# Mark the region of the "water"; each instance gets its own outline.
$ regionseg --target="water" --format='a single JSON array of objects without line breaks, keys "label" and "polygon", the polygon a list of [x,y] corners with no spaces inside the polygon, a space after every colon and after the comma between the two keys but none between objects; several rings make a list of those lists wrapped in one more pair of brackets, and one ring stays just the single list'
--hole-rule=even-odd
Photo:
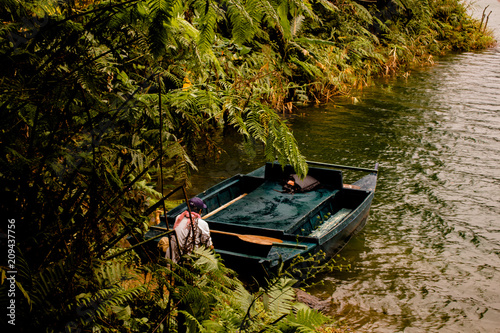
[{"label": "water", "polygon": [[[360,94],[358,104],[343,103],[306,112],[304,116],[293,121],[293,128],[307,158],[371,165],[377,160],[381,165],[380,179],[370,221],[362,233],[345,248],[342,254],[354,266],[350,272],[337,273],[324,277],[325,285],[310,291],[323,298],[332,297],[332,313],[358,332],[500,332],[500,54],[498,49],[475,53],[465,53],[440,59],[434,67],[413,73],[409,78],[382,82]],[[491,13],[489,26],[500,24],[499,2],[483,1],[490,4]]]},{"label": "water", "polygon": [[[382,81],[358,94],[358,104],[349,98],[324,106],[300,110],[290,122],[304,155],[310,160],[360,166],[371,168],[378,161],[381,166],[378,187],[367,227],[340,253],[353,265],[349,272],[336,272],[322,277],[325,284],[308,291],[324,299],[332,298],[330,314],[341,319],[356,332],[500,332],[500,53],[498,49],[454,55],[439,59],[433,67],[411,73],[408,79],[393,79]],[[246,157],[242,148],[230,146],[227,158],[215,166],[207,166],[194,181],[194,193],[238,172],[248,172],[262,163],[260,159]],[[477,1],[475,16],[480,16],[485,5],[492,11],[488,25],[496,30],[497,39],[500,39],[500,2],[493,0]]]}]

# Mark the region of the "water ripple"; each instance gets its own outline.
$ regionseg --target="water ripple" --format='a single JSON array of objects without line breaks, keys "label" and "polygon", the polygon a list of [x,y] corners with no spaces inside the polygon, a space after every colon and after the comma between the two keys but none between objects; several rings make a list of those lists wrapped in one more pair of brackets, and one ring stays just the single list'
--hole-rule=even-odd
[{"label": "water ripple", "polygon": [[[340,102],[322,111],[310,111],[304,119],[294,121],[293,128],[300,142],[306,140],[306,156],[315,155],[326,161],[344,160],[350,164],[363,164],[368,160],[381,162],[381,173],[370,221],[362,234],[351,242],[342,253],[354,266],[352,271],[325,276],[326,286],[316,291],[319,295],[332,296],[336,302],[331,314],[342,317],[353,329],[366,332],[499,332],[500,320],[500,162],[500,53],[492,51],[456,55],[439,59],[437,66],[411,75],[407,81],[383,82],[373,89],[366,89],[356,105]],[[308,138],[302,136],[302,121],[307,124]]]}]

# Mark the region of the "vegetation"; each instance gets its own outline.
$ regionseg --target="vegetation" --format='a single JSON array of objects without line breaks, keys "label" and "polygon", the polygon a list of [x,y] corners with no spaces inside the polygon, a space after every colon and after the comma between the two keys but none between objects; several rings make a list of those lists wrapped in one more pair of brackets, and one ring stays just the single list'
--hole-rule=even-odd
[{"label": "vegetation", "polygon": [[[84,332],[88,331],[109,332],[152,332],[177,331],[176,322],[171,319],[183,315],[188,331],[211,332],[256,332],[268,329],[278,332],[313,332],[314,328],[331,320],[320,313],[294,301],[293,285],[296,281],[285,277],[276,278],[253,294],[247,291],[231,270],[227,269],[210,250],[198,249],[180,266],[170,262],[157,264],[137,265],[140,260],[133,256],[105,261],[95,261],[90,271],[71,274],[71,264],[60,264],[46,269],[42,274],[33,276],[28,300],[34,305],[30,312],[30,322],[16,323],[25,331],[39,331],[43,326],[47,331]],[[62,296],[61,281],[69,281],[80,288],[80,293],[55,309],[55,304]],[[28,269],[23,261],[17,269]]]},{"label": "vegetation", "polygon": [[[150,208],[162,195],[164,189],[155,187],[153,180],[159,177],[168,181],[167,189],[188,182],[188,176],[203,156],[220,154],[219,137],[227,130],[237,131],[250,143],[264,145],[267,159],[290,163],[303,175],[308,168],[285,121],[278,115],[282,112],[292,112],[295,103],[323,102],[367,84],[371,76],[406,73],[411,65],[432,62],[432,56],[443,52],[485,48],[493,43],[483,24],[471,20],[458,0],[381,0],[377,1],[329,0],[112,0],[108,1],[0,0],[0,64],[0,107],[2,118],[0,137],[1,190],[6,194],[0,208],[9,221],[1,230],[12,237],[5,240],[11,253],[15,253],[16,285],[16,327],[23,331],[74,331],[85,330],[120,331],[176,330],[169,318],[183,313],[189,325],[197,330],[284,331],[306,331],[324,320],[318,313],[296,308],[291,299],[289,280],[278,279],[256,295],[250,295],[209,252],[200,253],[188,267],[201,270],[188,271],[184,266],[171,271],[164,265],[132,265],[121,257],[106,259],[129,234],[138,237],[148,228]],[[0,302],[6,306],[10,277],[8,263],[2,263]],[[178,305],[195,298],[201,308],[179,311]],[[286,296],[286,302],[268,302],[276,290]]]}]

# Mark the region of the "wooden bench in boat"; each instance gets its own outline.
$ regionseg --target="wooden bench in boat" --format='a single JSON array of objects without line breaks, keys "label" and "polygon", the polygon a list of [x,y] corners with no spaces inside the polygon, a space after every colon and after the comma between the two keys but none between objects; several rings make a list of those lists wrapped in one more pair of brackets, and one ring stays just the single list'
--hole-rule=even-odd
[{"label": "wooden bench in boat", "polygon": [[[208,207],[204,212],[207,222],[218,229],[232,232],[271,235],[277,238],[281,234],[308,236],[313,232],[325,224],[332,214],[343,208],[337,195],[343,187],[342,172],[321,169],[311,170],[312,176],[319,180],[322,186],[310,192],[290,194],[282,192],[282,181],[292,170],[278,168],[266,163],[265,169],[261,168],[259,174],[245,175],[237,175],[220,183],[200,195]],[[178,215],[180,212],[171,212],[170,223],[173,223],[173,216]]]},{"label": "wooden bench in boat", "polygon": [[[229,224],[235,226],[243,226],[250,228],[273,230],[278,230],[288,233],[294,233],[294,231],[300,229],[304,222],[321,207],[325,206],[339,191],[325,188],[310,192],[290,194],[281,192],[281,183],[274,181],[266,181],[253,191],[244,197],[212,215],[206,220],[209,222],[215,222]],[[332,211],[332,209],[324,212],[325,214]]]},{"label": "wooden bench in boat", "polygon": [[352,209],[344,208],[340,209],[340,210],[330,217],[325,221],[316,229],[309,235],[311,236],[320,238],[325,235],[330,231],[334,229],[338,224],[340,224],[345,217],[352,212]]}]

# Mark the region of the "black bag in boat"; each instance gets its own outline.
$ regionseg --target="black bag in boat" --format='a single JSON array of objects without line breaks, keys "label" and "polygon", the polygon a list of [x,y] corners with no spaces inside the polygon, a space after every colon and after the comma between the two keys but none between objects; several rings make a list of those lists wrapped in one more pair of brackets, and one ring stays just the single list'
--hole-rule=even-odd
[{"label": "black bag in boat", "polygon": [[284,193],[301,193],[313,190],[320,185],[320,182],[313,177],[308,174],[304,179],[300,179],[297,174],[292,174],[282,187]]}]

